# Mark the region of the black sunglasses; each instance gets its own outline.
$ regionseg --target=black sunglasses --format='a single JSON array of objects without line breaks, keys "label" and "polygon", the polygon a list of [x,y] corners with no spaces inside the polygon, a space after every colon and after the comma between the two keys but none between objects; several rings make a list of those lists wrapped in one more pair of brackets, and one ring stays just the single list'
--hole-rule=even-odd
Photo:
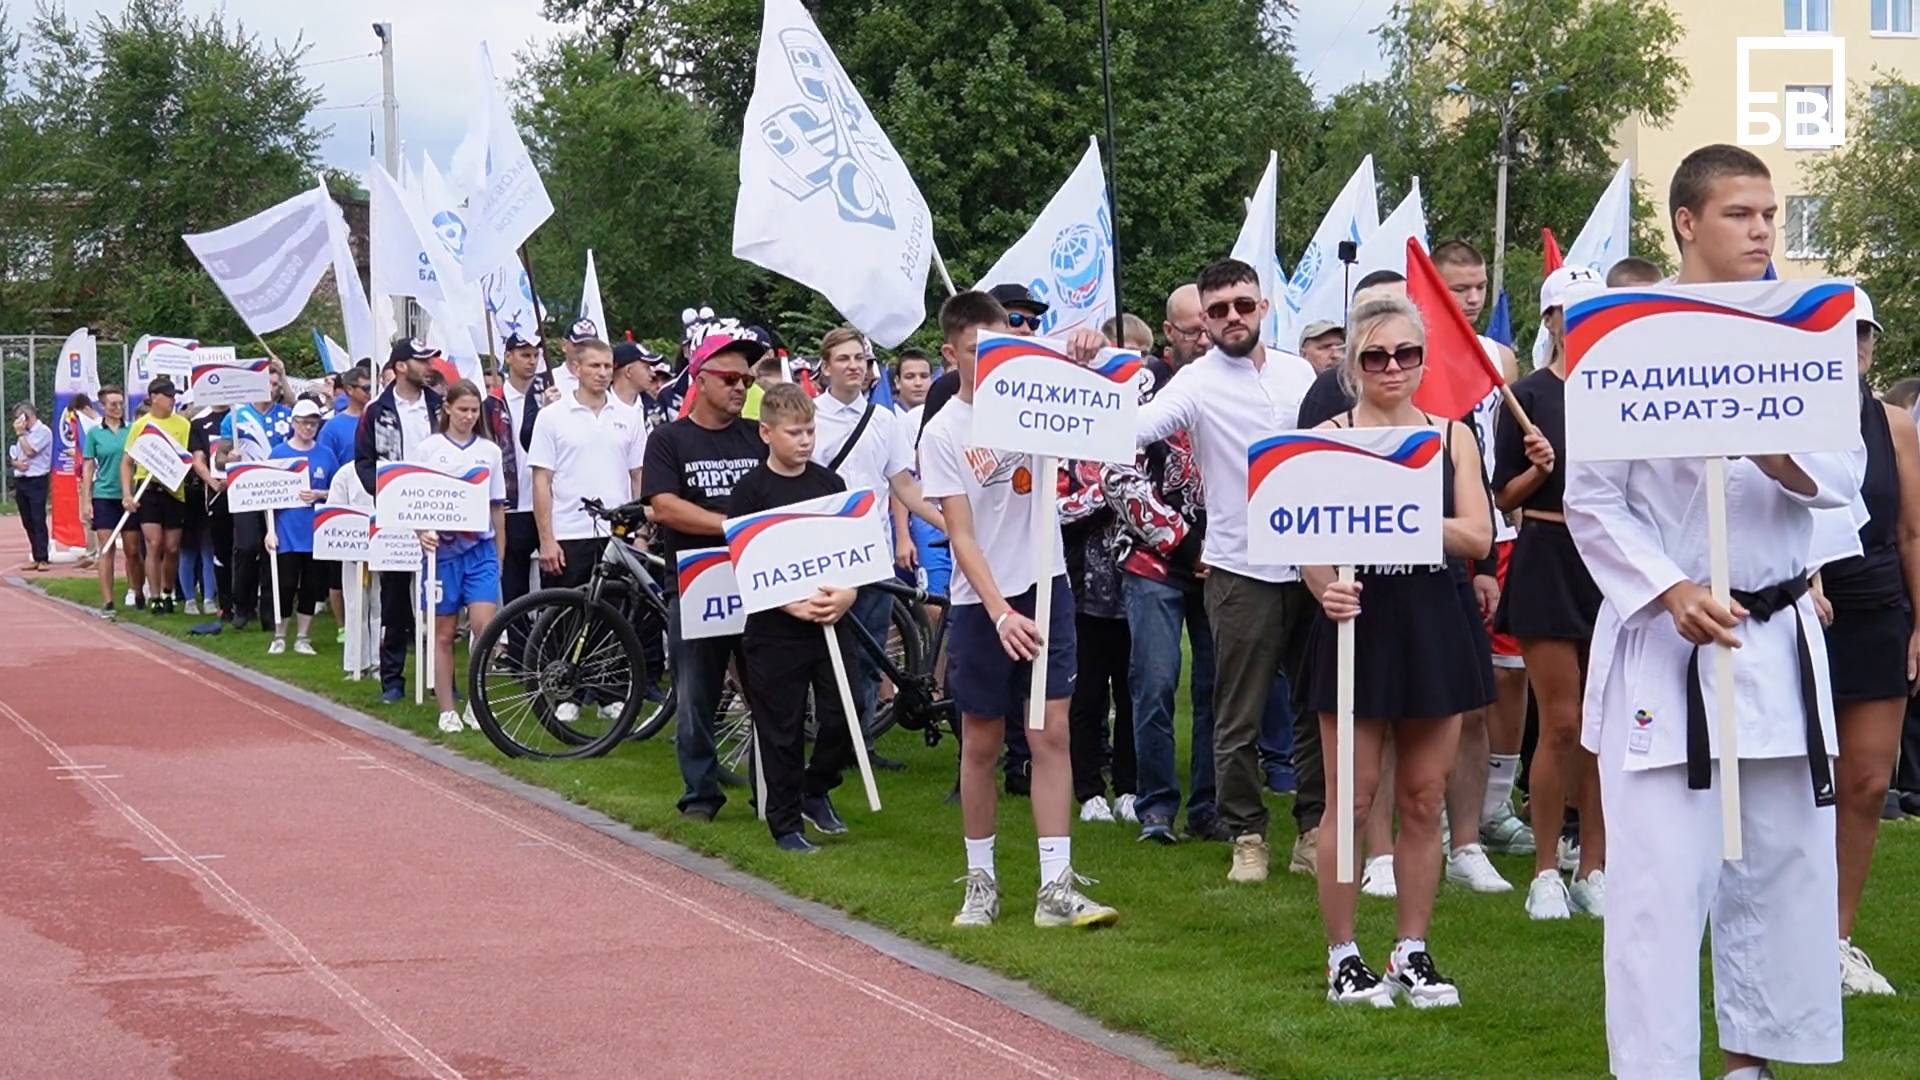
[{"label": "black sunglasses", "polygon": [[1007,311],[1007,322],[1010,327],[1017,329],[1024,327],[1037,331],[1041,329],[1041,316],[1017,311]]},{"label": "black sunglasses", "polygon": [[1255,298],[1239,297],[1231,301],[1219,301],[1207,306],[1206,313],[1210,319],[1219,320],[1227,317],[1230,309],[1241,316],[1250,316],[1258,309],[1258,302]]},{"label": "black sunglasses", "polygon": [[746,385],[755,378],[751,373],[741,372],[702,371],[701,375],[711,377],[721,381],[725,385],[730,388]]},{"label": "black sunglasses", "polygon": [[1386,371],[1390,360],[1397,364],[1400,370],[1409,371],[1421,367],[1424,363],[1424,348],[1419,345],[1406,345],[1391,351],[1381,347],[1372,347],[1362,350],[1359,355],[1359,364],[1362,370],[1369,373],[1382,373]]}]

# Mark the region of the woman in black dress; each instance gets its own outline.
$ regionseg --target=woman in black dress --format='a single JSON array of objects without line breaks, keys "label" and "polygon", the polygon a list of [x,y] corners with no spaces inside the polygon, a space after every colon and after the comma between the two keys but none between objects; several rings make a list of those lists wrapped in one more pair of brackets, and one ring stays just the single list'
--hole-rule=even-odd
[{"label": "woman in black dress", "polygon": [[[1531,814],[1537,838],[1535,875],[1529,889],[1525,907],[1533,919],[1567,919],[1575,909],[1603,918],[1605,843],[1596,757],[1580,745],[1586,658],[1602,597],[1570,537],[1562,507],[1564,476],[1557,463],[1565,448],[1565,385],[1564,304],[1568,290],[1577,285],[1599,285],[1599,277],[1585,267],[1563,267],[1548,277],[1541,294],[1542,317],[1552,345],[1550,363],[1517,382],[1512,391],[1538,430],[1526,435],[1512,415],[1502,413],[1496,435],[1494,487],[1501,511],[1520,510],[1522,521],[1494,625],[1519,641],[1538,711],[1538,740],[1529,769]],[[1571,891],[1561,878],[1553,836],[1568,804],[1578,808],[1580,825],[1580,858]]]},{"label": "woman in black dress", "polygon": [[[1367,967],[1353,940],[1358,882],[1337,882],[1338,836],[1321,838],[1316,886],[1329,945],[1329,1001],[1387,1007],[1398,994],[1417,1008],[1459,1005],[1457,988],[1434,968],[1425,939],[1441,874],[1440,814],[1458,743],[1462,713],[1487,703],[1472,624],[1446,563],[1429,566],[1359,567],[1356,582],[1341,584],[1331,566],[1302,567],[1307,586],[1322,606],[1310,639],[1310,700],[1317,712],[1327,761],[1337,760],[1335,621],[1355,624],[1354,791],[1339,791],[1337,769],[1327,769],[1329,806],[1342,797],[1352,799],[1356,835],[1363,835],[1380,777],[1383,748],[1390,728],[1397,755],[1394,793],[1401,826],[1394,851],[1398,937],[1383,980]],[[1447,559],[1484,557],[1492,548],[1492,519],[1476,440],[1471,430],[1457,422],[1430,417],[1411,402],[1424,374],[1425,332],[1417,309],[1405,299],[1387,298],[1361,303],[1353,313],[1340,377],[1356,406],[1320,427],[1436,427],[1444,433],[1444,552]]]},{"label": "woman in black dress", "polygon": [[1875,399],[1866,383],[1879,327],[1864,291],[1856,291],[1857,352],[1861,381],[1861,428],[1868,464],[1860,495],[1870,518],[1857,531],[1862,554],[1827,563],[1815,578],[1815,601],[1827,626],[1828,656],[1839,748],[1835,779],[1842,990],[1848,994],[1894,994],[1894,989],[1850,940],[1871,862],[1886,793],[1897,756],[1906,703],[1914,683],[1920,646],[1914,632],[1913,610],[1920,597],[1920,444],[1911,414]]}]

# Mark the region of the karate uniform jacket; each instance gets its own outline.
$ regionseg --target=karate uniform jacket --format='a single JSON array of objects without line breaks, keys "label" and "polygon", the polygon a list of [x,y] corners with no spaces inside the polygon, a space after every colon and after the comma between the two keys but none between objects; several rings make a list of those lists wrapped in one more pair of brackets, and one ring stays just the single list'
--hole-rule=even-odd
[{"label": "karate uniform jacket", "polygon": [[[1631,724],[1624,765],[1628,772],[1684,764],[1687,759],[1687,669],[1693,646],[1680,635],[1658,596],[1680,581],[1710,582],[1705,461],[1695,459],[1569,464],[1564,502],[1568,528],[1604,599],[1596,621],[1584,700],[1583,746],[1597,754],[1603,724]],[[1835,510],[1842,521],[1860,489],[1866,462],[1864,451],[1793,455],[1817,487],[1811,497],[1793,494],[1745,458],[1726,461],[1730,583],[1735,591],[1757,592],[1815,571],[1816,513]],[[1807,755],[1795,611],[1781,610],[1764,623],[1747,617],[1733,631],[1743,644],[1733,652],[1739,757],[1749,760]],[[1801,596],[1796,606],[1811,648],[1821,725],[1829,748],[1837,746],[1824,638],[1810,594]],[[1703,647],[1699,671],[1712,755],[1719,759],[1716,666]]]}]

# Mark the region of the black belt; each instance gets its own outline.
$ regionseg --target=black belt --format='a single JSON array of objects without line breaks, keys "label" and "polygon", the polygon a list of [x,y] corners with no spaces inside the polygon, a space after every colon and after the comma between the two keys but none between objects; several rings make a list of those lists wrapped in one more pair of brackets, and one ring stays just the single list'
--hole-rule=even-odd
[{"label": "black belt", "polygon": [[[1796,619],[1799,671],[1808,760],[1816,806],[1834,806],[1835,794],[1830,762],[1825,745],[1816,690],[1817,685],[1808,635],[1796,602],[1809,590],[1808,578],[1800,577],[1757,592],[1731,591],[1732,599],[1747,610],[1750,619],[1764,623],[1779,611],[1793,609]],[[1690,654],[1687,673],[1687,764],[1689,789],[1704,790],[1710,788],[1711,760],[1706,713],[1699,674],[1700,647],[1696,646]]]}]

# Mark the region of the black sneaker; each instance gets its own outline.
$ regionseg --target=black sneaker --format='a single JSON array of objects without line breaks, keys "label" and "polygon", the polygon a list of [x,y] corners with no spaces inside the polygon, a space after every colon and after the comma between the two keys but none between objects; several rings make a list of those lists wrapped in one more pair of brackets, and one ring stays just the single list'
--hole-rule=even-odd
[{"label": "black sneaker", "polygon": [[1204,817],[1197,820],[1189,815],[1184,828],[1184,835],[1190,839],[1211,842],[1229,842],[1233,839],[1227,827],[1215,817],[1211,816]]},{"label": "black sneaker", "polygon": [[792,832],[775,838],[775,846],[783,851],[801,854],[814,854],[820,852],[822,848],[810,841],[800,832]]},{"label": "black sneaker", "polygon": [[1407,954],[1405,965],[1396,967],[1390,960],[1386,982],[1394,994],[1406,997],[1415,1009],[1458,1006],[1461,1002],[1455,983],[1439,974],[1426,950],[1417,950]]},{"label": "black sneaker", "polygon": [[112,621],[116,618],[116,612],[115,605],[111,603],[105,603],[99,611],[99,616],[105,620]]},{"label": "black sneaker", "polygon": [[1164,814],[1149,813],[1141,816],[1141,828],[1137,840],[1154,842],[1164,845],[1172,845],[1177,841],[1172,828],[1171,819]]},{"label": "black sneaker", "polygon": [[844,820],[840,818],[827,795],[823,795],[815,797],[804,797],[801,802],[801,814],[804,822],[812,826],[823,835],[846,835],[849,830]]},{"label": "black sneaker", "polygon": [[142,594],[137,594],[134,599],[133,606],[138,610],[146,611],[148,605],[147,598]]},{"label": "black sneaker", "polygon": [[1327,999],[1330,1003],[1346,1005],[1352,1004],[1365,1005],[1383,1009],[1394,1007],[1393,993],[1358,955],[1351,955],[1342,960],[1338,967],[1329,971]]}]

